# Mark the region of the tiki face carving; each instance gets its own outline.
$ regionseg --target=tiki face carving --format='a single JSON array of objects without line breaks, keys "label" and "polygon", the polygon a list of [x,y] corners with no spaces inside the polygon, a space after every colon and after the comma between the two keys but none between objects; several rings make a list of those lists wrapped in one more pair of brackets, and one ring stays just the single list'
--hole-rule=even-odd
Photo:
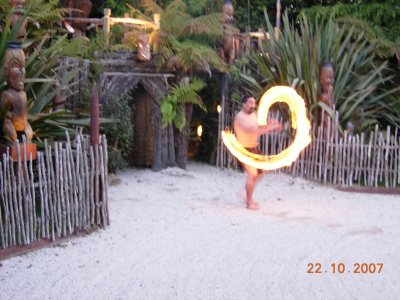
[{"label": "tiki face carving", "polygon": [[151,58],[151,54],[149,42],[149,35],[147,34],[139,34],[137,37],[137,60],[140,61],[149,61]]},{"label": "tiki face carving", "polygon": [[234,35],[232,25],[234,19],[233,14],[234,16],[234,8],[230,0],[225,0],[223,5],[222,10],[224,17],[224,34],[222,40],[222,45],[220,46],[218,51],[221,58],[230,65],[233,61],[235,56],[234,39]]},{"label": "tiki face carving", "polygon": [[13,89],[17,91],[21,91],[24,89],[25,69],[25,56],[22,50],[17,50],[13,51],[8,51],[5,57],[4,72],[4,76],[10,89]]},{"label": "tiki face carving", "polygon": [[[23,8],[24,8],[25,1],[23,0],[14,0],[12,1],[8,1],[9,5],[13,9],[13,13],[11,17],[11,26],[13,27],[21,20],[19,19],[23,17],[24,12]],[[18,30],[18,37],[17,35],[18,40],[23,41],[26,39],[27,34],[26,29],[27,23],[27,19],[24,19]]]},{"label": "tiki face carving", "polygon": [[19,9],[23,9],[24,8],[25,0],[9,0],[8,2],[10,6],[10,7]]},{"label": "tiki face carving", "polygon": [[321,67],[320,72],[320,79],[321,93],[319,97],[321,101],[327,104],[328,106],[333,107],[334,101],[333,91],[334,79],[334,72],[333,67],[330,63],[326,63]]},{"label": "tiki face carving", "polygon": [[234,9],[231,1],[227,0],[225,0],[223,5],[222,10],[223,15],[224,13],[225,23],[232,24],[234,19]]},{"label": "tiki face carving", "polygon": [[24,85],[25,69],[21,63],[18,60],[14,60],[11,64],[11,65],[8,71],[8,80],[7,80],[9,87],[17,91],[21,91],[24,89]]}]

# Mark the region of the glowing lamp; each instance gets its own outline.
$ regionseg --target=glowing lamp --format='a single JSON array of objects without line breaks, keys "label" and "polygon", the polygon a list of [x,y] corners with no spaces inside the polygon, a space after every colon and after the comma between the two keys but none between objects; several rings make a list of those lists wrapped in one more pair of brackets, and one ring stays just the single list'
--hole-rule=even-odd
[{"label": "glowing lamp", "polygon": [[197,130],[197,134],[200,138],[201,137],[203,132],[203,128],[201,124],[199,125],[198,125]]}]

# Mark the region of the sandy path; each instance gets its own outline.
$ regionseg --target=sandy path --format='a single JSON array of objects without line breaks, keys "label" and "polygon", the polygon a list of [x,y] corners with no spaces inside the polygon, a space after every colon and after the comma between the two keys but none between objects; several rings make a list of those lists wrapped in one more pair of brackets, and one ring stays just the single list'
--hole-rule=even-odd
[{"label": "sandy path", "polygon": [[[255,192],[261,208],[258,212],[246,210],[239,195],[244,183],[244,174],[236,171],[223,171],[207,165],[190,163],[187,171],[174,168],[155,173],[149,170],[129,170],[120,174],[123,183],[110,189],[110,212],[112,223],[110,227],[83,238],[76,239],[56,247],[45,249],[0,262],[0,299],[251,299],[398,299],[400,294],[400,196],[396,196],[346,193],[285,175],[266,174]],[[353,263],[379,263],[384,263],[381,274],[353,274]],[[308,263],[322,263],[322,274],[307,274]],[[333,274],[330,265],[342,262],[347,266],[344,274]]]}]

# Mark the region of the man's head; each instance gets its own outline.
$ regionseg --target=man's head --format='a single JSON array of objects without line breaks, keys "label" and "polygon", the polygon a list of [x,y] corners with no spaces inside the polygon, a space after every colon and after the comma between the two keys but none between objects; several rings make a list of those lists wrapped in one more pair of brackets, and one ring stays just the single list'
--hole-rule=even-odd
[{"label": "man's head", "polygon": [[242,111],[248,114],[249,114],[253,113],[256,109],[256,101],[254,97],[247,95],[246,95],[242,98],[241,103],[242,101]]}]

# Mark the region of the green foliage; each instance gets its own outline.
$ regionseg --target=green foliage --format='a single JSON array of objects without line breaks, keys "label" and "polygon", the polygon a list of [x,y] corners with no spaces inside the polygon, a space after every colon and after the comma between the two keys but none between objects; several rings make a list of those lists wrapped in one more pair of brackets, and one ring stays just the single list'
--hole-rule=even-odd
[{"label": "green foliage", "polygon": [[146,14],[151,15],[156,12],[161,13],[161,28],[157,38],[160,49],[160,55],[156,57],[156,63],[160,68],[165,67],[173,71],[190,74],[196,71],[207,72],[211,77],[211,69],[214,68],[221,71],[226,71],[226,66],[223,61],[218,55],[214,48],[216,39],[222,37],[223,33],[223,26],[222,28],[223,17],[221,13],[212,13],[196,17],[190,15],[188,7],[183,0],[175,0],[168,4],[164,10],[150,0],[147,0]]},{"label": "green foliage", "polygon": [[[98,12],[102,13],[104,8],[111,8],[113,16],[121,16],[125,13],[129,11],[131,7],[141,8],[141,5],[147,1],[132,0],[128,1],[105,0],[107,1],[92,0],[94,7],[97,7]],[[184,0],[188,8],[189,13],[193,16],[198,16],[206,14],[212,12],[220,11],[223,1],[221,0]],[[165,8],[168,4],[172,2],[171,0],[155,0],[154,3],[161,8]],[[102,3],[96,3],[98,2],[104,2]]]},{"label": "green foliage", "polygon": [[114,121],[114,122],[101,125],[102,133],[106,134],[108,142],[109,162],[109,170],[112,172],[118,169],[122,169],[128,165],[127,160],[131,151],[133,136],[133,126],[131,122],[131,110],[129,97],[123,98],[119,98],[114,96],[110,96],[102,108],[103,116]]},{"label": "green foliage", "polygon": [[378,55],[382,57],[388,57],[393,56],[400,51],[400,6],[398,0],[389,0],[385,1],[363,1],[359,5],[339,3],[333,6],[315,6],[302,10],[311,20],[322,19],[326,19],[332,17],[340,24],[345,25],[349,28],[353,26],[355,35],[363,34],[364,38],[374,45]]},{"label": "green foliage", "polygon": [[[62,93],[64,97],[68,96],[70,90],[72,79],[79,70],[76,69],[69,72],[65,72],[61,79],[58,75],[60,70],[58,64],[60,58],[64,53],[74,54],[74,48],[80,50],[84,51],[84,44],[75,43],[71,43],[67,40],[66,35],[60,35],[60,31],[56,31],[51,28],[51,24],[55,25],[60,19],[65,10],[57,8],[58,1],[31,0],[26,2],[26,12],[23,18],[29,17],[28,28],[28,36],[27,40],[24,44],[27,54],[25,88],[28,101],[29,121],[35,134],[34,137],[40,142],[43,138],[60,137],[64,136],[67,130],[71,135],[75,133],[74,129],[76,125],[83,125],[82,120],[75,120],[78,116],[74,113],[66,110],[58,111],[54,111],[53,106],[53,99],[56,94]],[[7,46],[8,40],[15,40],[15,34],[18,30],[18,24],[10,31],[9,20],[9,6],[1,0],[0,7],[3,13],[7,13],[6,22],[3,28],[0,43],[0,58],[3,59]],[[6,88],[5,78],[3,76],[3,66],[0,67],[0,93]],[[31,26],[38,20],[43,27]]]},{"label": "green foliage", "polygon": [[[275,14],[276,0],[253,0],[249,2],[246,0],[237,0],[234,5],[235,11],[234,15],[235,21],[235,25],[243,32],[245,31],[247,26],[249,26],[251,31],[257,31],[260,26],[264,23],[264,9],[265,7],[272,17],[273,15],[272,21],[275,25]],[[222,8],[222,2],[221,5]]]},{"label": "green foliage", "polygon": [[[215,50],[215,41],[223,36],[223,15],[220,13],[212,13],[195,17],[191,15],[187,5],[183,0],[175,0],[169,3],[164,10],[150,0],[145,3],[147,3],[146,12],[148,15],[157,12],[161,14],[161,28],[158,35],[159,53],[161,54],[156,57],[156,63],[159,68],[166,68],[179,74],[179,77],[187,75],[191,76],[195,72],[207,72],[211,77],[212,69],[216,69],[220,71],[226,71],[227,67]],[[195,77],[188,86],[177,85],[172,88],[170,94],[161,102],[161,110],[163,118],[163,125],[174,124],[175,127],[182,130],[186,123],[186,119],[184,107],[185,104],[194,104],[204,109],[206,109],[197,92],[201,90],[205,83]]]},{"label": "green foliage", "polygon": [[258,53],[253,52],[249,58],[251,63],[246,72],[240,73],[240,78],[244,83],[244,87],[250,89],[253,85],[253,91],[259,94],[263,90],[276,85],[292,85],[304,99],[311,112],[316,113],[319,105],[317,97],[319,90],[319,65],[325,61],[332,61],[335,71],[335,80],[334,91],[336,108],[340,114],[340,123],[344,125],[358,114],[360,109],[364,112],[364,126],[384,121],[397,127],[400,123],[400,113],[396,108],[395,97],[389,97],[399,91],[399,88],[395,89],[391,88],[389,84],[392,77],[389,73],[386,63],[377,61],[375,57],[373,47],[360,37],[356,40],[353,39],[354,35],[352,30],[341,27],[331,19],[321,22],[311,22],[304,15],[299,24],[299,32],[290,23],[286,14],[283,18],[283,31],[279,37],[275,35],[271,24],[266,14],[268,31],[271,38],[265,42]]},{"label": "green foliage", "polygon": [[197,92],[204,88],[205,84],[201,79],[197,78],[193,78],[191,82],[187,85],[176,85],[172,87],[169,95],[163,99],[161,103],[160,108],[162,115],[162,121],[164,127],[172,124],[177,128],[181,130],[186,125],[186,120],[185,113],[182,106],[185,104],[194,104],[206,111],[206,108]]},{"label": "green foliage", "polygon": [[[138,5],[138,1],[133,0],[129,1],[108,0],[107,0],[105,2],[104,0],[103,8],[110,8],[112,13],[112,16],[121,16],[125,13],[129,11],[128,10],[127,4],[136,5]],[[101,9],[101,12],[103,12],[103,9]]]}]

